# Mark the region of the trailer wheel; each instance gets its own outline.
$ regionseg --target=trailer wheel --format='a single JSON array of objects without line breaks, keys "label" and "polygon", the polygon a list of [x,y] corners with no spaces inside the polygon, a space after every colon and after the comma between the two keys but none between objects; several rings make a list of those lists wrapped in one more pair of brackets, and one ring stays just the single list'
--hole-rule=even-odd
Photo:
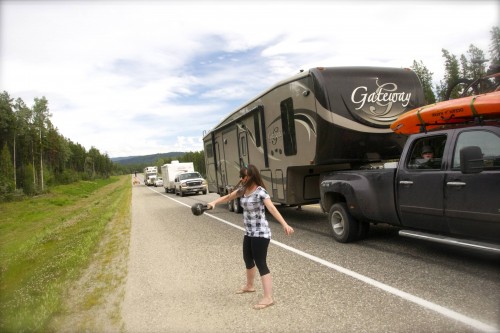
[{"label": "trailer wheel", "polygon": [[358,235],[358,223],[356,219],[348,212],[347,207],[345,203],[335,203],[331,208],[329,212],[329,223],[332,231],[333,237],[336,241],[343,243],[351,242],[357,239]]},{"label": "trailer wheel", "polygon": [[237,214],[241,214],[243,212],[243,208],[241,206],[240,202],[240,198],[237,198],[233,200],[233,211]]}]

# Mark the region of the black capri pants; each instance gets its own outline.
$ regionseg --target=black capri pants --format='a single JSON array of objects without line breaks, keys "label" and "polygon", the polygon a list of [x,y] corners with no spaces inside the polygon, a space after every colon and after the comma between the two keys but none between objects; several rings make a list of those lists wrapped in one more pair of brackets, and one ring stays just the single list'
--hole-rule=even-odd
[{"label": "black capri pants", "polygon": [[267,265],[267,252],[270,241],[270,238],[256,237],[252,237],[245,235],[243,241],[243,258],[247,269],[251,269],[256,265],[260,275],[261,276],[271,273]]}]

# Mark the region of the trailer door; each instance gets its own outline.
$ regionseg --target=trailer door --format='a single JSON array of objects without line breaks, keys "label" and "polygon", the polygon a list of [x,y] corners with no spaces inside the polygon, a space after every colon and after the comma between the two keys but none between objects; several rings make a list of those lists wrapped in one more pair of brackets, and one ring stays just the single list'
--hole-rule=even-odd
[{"label": "trailer door", "polygon": [[239,179],[239,173],[240,167],[237,128],[235,125],[224,129],[222,133],[222,139],[221,148],[224,156],[221,170],[223,173],[222,177],[223,179],[223,183],[225,188],[230,188],[238,183]]},{"label": "trailer door", "polygon": [[214,151],[216,155],[216,159],[217,169],[216,173],[218,190],[217,191],[218,194],[224,194],[224,190],[223,192],[225,181],[225,169],[223,152],[221,148],[221,145],[222,137],[221,133],[216,133],[214,143],[215,141]]},{"label": "trailer door", "polygon": [[239,152],[240,160],[239,158],[240,164],[240,168],[245,166],[246,167],[250,163],[249,159],[248,146],[248,142],[247,131],[241,131],[238,136],[239,136]]},{"label": "trailer door", "polygon": [[[205,144],[205,158],[206,176],[208,184],[208,188],[209,192],[217,192],[217,184],[216,173],[215,156],[214,149],[213,145],[211,141],[207,141]],[[168,168],[168,164],[165,168],[165,174],[163,175],[164,179],[164,187],[168,183],[170,183],[169,179],[172,175],[173,172],[167,172]],[[163,166],[162,169],[163,172]]]}]

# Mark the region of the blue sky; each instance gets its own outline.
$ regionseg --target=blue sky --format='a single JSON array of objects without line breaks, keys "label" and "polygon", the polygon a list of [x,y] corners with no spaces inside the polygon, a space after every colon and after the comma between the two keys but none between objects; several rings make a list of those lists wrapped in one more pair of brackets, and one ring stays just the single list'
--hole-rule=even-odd
[{"label": "blue sky", "polygon": [[212,128],[227,114],[276,82],[295,74],[300,70],[318,66],[365,66],[410,67],[414,60],[423,62],[433,74],[436,83],[442,78],[444,66],[441,49],[445,49],[458,56],[466,51],[471,43],[488,53],[491,27],[498,25],[499,1],[300,1],[296,0],[282,1],[192,1],[129,0],[77,1],[0,1],[0,89],[32,106],[34,98],[45,96],[48,100],[53,123],[62,135],[90,149],[92,145],[111,157],[132,156],[177,151],[197,151],[202,149],[202,133]]}]

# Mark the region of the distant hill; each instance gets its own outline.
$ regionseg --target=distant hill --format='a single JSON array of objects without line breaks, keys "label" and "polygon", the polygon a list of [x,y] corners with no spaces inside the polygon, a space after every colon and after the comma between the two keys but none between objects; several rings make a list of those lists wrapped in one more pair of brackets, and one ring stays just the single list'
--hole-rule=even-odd
[{"label": "distant hill", "polygon": [[137,156],[119,157],[111,158],[111,162],[123,165],[148,164],[154,164],[158,159],[163,158],[175,158],[183,156],[186,152],[170,152],[168,153],[160,153],[149,155]]}]

